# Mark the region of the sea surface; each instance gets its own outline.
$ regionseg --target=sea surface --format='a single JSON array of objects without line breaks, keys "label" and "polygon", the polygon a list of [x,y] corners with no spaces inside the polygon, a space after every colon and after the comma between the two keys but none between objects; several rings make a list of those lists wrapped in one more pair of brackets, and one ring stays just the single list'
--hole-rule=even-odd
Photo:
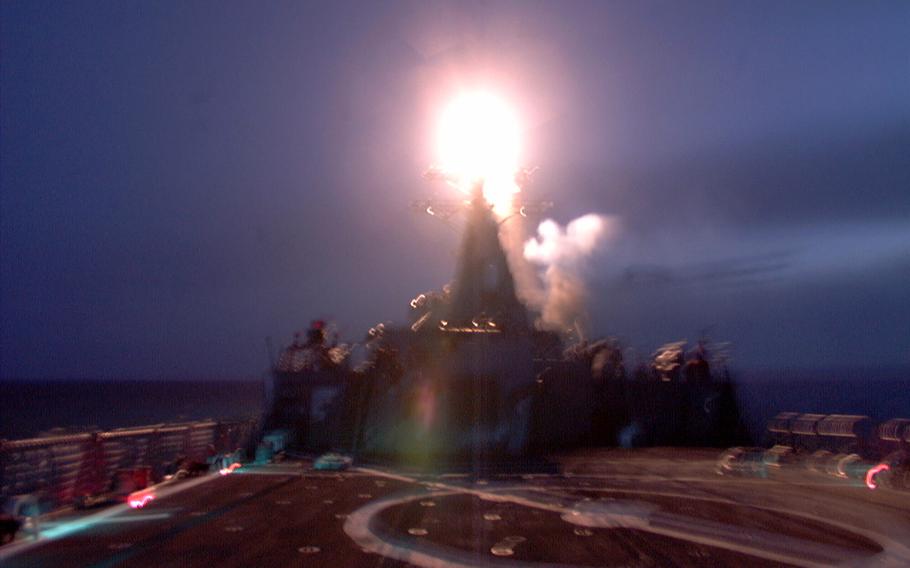
[{"label": "sea surface", "polygon": [[[264,409],[265,386],[263,381],[152,381],[76,380],[30,381],[0,381],[0,439],[17,439],[39,435],[55,428],[63,428],[69,431],[86,431],[190,420],[260,417]],[[782,411],[854,414],[867,415],[877,422],[897,417],[910,418],[910,370],[840,372],[768,371],[735,374],[737,395],[744,422],[753,438],[760,443],[767,420]]]},{"label": "sea surface", "polygon": [[173,422],[208,419],[259,418],[263,410],[264,396],[264,381],[209,380],[201,381],[69,380],[32,381],[18,380],[0,382],[0,439],[17,439],[36,436],[56,428],[62,428],[68,431],[90,431]]}]

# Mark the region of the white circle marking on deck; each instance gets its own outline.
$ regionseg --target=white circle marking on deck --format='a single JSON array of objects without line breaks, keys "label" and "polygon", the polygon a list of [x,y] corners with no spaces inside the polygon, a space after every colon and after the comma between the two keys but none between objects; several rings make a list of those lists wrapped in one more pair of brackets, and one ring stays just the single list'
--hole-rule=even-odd
[{"label": "white circle marking on deck", "polygon": [[[766,545],[767,535],[752,533],[733,526],[721,529],[713,525],[705,526],[694,518],[684,518],[687,528],[674,528],[651,525],[648,504],[637,502],[612,503],[603,509],[591,502],[578,501],[573,507],[546,501],[543,493],[538,500],[530,496],[505,493],[506,488],[496,491],[449,486],[432,496],[439,497],[461,494],[471,494],[483,499],[507,502],[541,511],[560,513],[563,519],[577,526],[607,526],[615,528],[628,526],[630,519],[635,527],[650,532],[702,545],[710,545],[758,558],[763,558],[803,566],[818,566],[819,560],[805,558],[806,547],[811,547],[821,560],[834,554],[843,556],[848,550],[799,540],[802,546],[799,551],[777,551]],[[445,560],[430,546],[402,547],[383,540],[369,529],[369,520],[381,511],[393,506],[404,504],[420,499],[420,494],[370,503],[351,514],[344,526],[345,532],[359,545],[381,555],[429,568],[438,568],[442,566],[477,566],[476,557],[466,553],[448,551]],[[810,518],[866,537],[878,543],[885,550],[866,559],[890,565],[910,565],[910,549],[885,535],[815,517],[811,514],[782,511],[798,518]],[[731,502],[727,499],[676,494],[686,499]],[[649,490],[633,490],[634,493],[659,495],[665,492]],[[620,489],[598,488],[599,491],[624,491]],[[776,510],[772,507],[752,505],[761,509]],[[706,528],[713,529],[704,534]]]}]

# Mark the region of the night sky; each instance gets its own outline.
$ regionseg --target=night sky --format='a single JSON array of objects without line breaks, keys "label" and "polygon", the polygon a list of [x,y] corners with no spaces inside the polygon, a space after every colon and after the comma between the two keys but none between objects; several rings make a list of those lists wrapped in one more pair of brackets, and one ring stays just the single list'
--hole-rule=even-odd
[{"label": "night sky", "polygon": [[732,343],[740,367],[910,367],[910,6],[909,2],[407,2],[403,3],[51,2],[4,0],[2,7],[0,267],[1,378],[159,378],[256,377],[268,366],[265,337],[282,344],[314,317],[335,319],[344,337],[358,339],[379,320],[404,320],[409,299],[451,279],[458,234],[409,208],[411,200],[453,192],[420,178],[433,159],[433,125],[446,103],[457,91],[483,87],[514,103],[524,126],[524,161],[540,167],[524,197],[555,201],[551,216],[561,224],[589,212],[611,216],[619,228],[588,264],[592,327],[646,353],[666,341],[697,338],[700,330]]}]

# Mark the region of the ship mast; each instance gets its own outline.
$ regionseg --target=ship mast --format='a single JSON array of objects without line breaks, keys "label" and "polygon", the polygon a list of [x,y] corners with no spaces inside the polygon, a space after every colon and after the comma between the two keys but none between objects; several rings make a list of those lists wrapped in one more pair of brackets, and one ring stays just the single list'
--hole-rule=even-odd
[{"label": "ship mast", "polygon": [[447,308],[445,318],[449,325],[464,328],[490,327],[494,329],[520,332],[528,330],[528,319],[527,310],[517,298],[514,281],[499,236],[499,224],[494,217],[491,206],[483,197],[483,182],[476,184],[472,191],[472,198],[466,210],[467,219],[453,285],[452,299]]}]

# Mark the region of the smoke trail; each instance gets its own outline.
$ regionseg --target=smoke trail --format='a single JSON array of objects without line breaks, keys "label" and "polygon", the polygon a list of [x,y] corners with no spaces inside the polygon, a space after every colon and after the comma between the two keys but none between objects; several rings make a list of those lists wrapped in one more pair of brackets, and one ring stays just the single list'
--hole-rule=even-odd
[{"label": "smoke trail", "polygon": [[555,221],[548,219],[542,222],[538,229],[538,236],[527,241],[524,247],[524,258],[542,267],[542,276],[544,287],[542,302],[539,308],[541,313],[539,324],[542,328],[564,331],[575,325],[583,323],[588,292],[585,277],[587,262],[607,237],[616,231],[616,220],[596,214],[587,214],[570,222],[564,229]]},{"label": "smoke trail", "polygon": [[529,232],[533,231],[527,219],[520,216],[515,216],[500,227],[500,236],[502,245],[506,253],[508,264],[516,286],[516,293],[520,301],[526,305],[536,310],[540,310],[543,305],[545,297],[545,291],[538,275],[538,267],[530,262],[523,254],[524,246],[529,237]]}]

